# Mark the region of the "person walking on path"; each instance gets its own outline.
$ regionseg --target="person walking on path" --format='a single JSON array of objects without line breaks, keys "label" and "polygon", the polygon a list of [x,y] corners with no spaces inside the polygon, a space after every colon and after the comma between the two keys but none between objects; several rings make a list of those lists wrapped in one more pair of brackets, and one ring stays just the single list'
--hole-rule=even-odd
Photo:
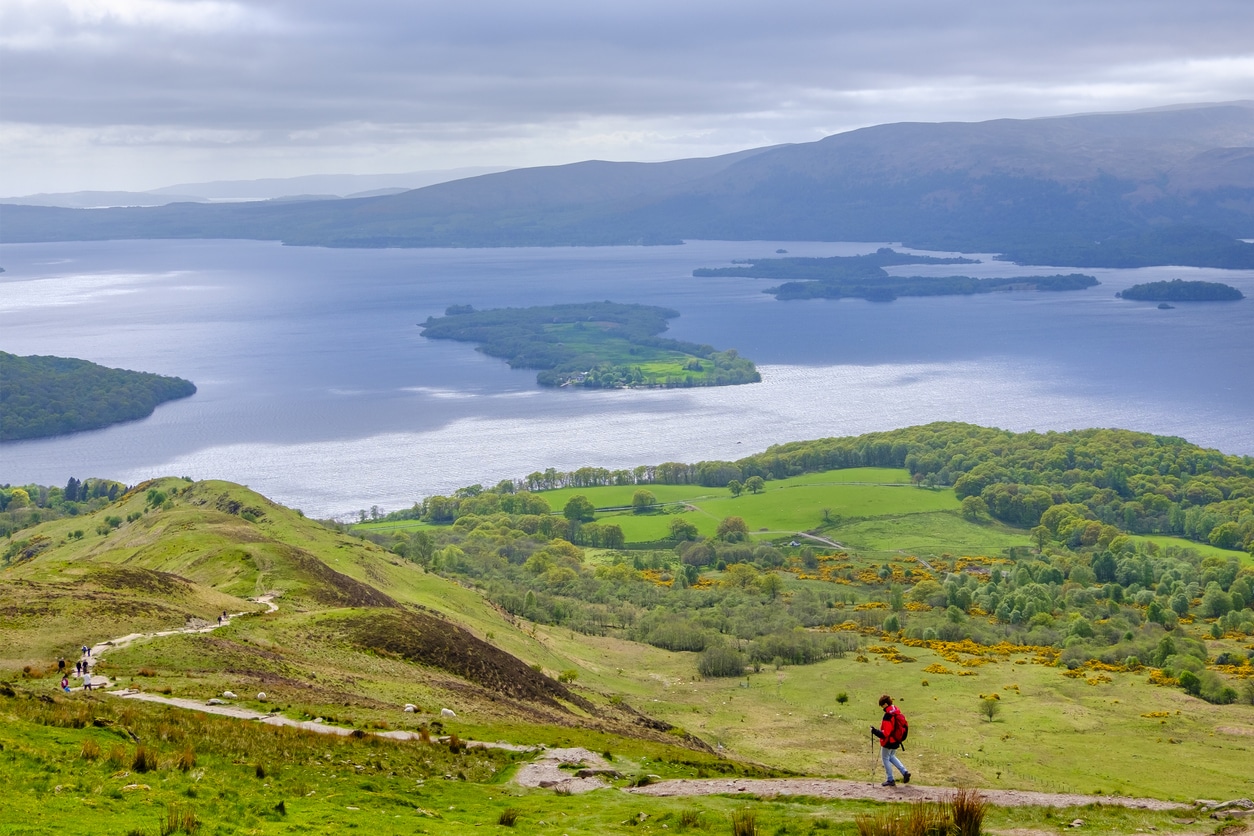
[{"label": "person walking on path", "polygon": [[58,661],[58,671],[64,674],[66,667],[66,663],[64,657],[60,657]]},{"label": "person walking on path", "polygon": [[897,757],[896,752],[901,746],[905,729],[904,718],[900,711],[894,704],[890,696],[886,694],[880,697],[878,703],[885,711],[879,728],[871,727],[871,734],[880,741],[881,751],[881,760],[886,773],[886,780],[881,786],[896,786],[893,769],[894,765],[902,774],[902,783],[909,783],[911,774]]}]

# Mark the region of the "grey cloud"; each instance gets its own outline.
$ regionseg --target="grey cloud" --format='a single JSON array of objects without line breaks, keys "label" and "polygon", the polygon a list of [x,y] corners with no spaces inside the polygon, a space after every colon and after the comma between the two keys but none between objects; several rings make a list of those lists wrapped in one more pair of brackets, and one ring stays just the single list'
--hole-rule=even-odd
[{"label": "grey cloud", "polygon": [[[534,135],[548,125],[569,129],[580,121],[638,122],[645,130],[669,130],[676,142],[701,131],[733,138],[738,121],[746,140],[795,141],[859,124],[907,119],[988,118],[1168,104],[1161,96],[1231,97],[1254,69],[1254,6],[1243,0],[1095,0],[1027,3],[894,0],[887,2],[632,2],[401,2],[397,0],[271,0],[251,3],[114,0],[132,11],[121,15],[84,14],[85,0],[7,5],[0,14],[0,55],[7,80],[0,93],[4,121],[48,130],[131,128],[165,133],[241,132],[241,145],[288,142],[296,148],[318,133],[381,143],[460,141],[468,133]],[[1225,58],[1238,64],[1207,72],[1207,62]]]}]

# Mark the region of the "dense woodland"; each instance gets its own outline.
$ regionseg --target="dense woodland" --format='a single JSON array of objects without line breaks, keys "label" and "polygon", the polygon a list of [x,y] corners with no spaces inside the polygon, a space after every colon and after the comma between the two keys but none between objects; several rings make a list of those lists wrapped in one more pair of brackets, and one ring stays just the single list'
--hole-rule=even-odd
[{"label": "dense woodland", "polygon": [[467,305],[451,306],[444,317],[428,319],[422,326],[425,338],[476,342],[483,353],[506,360],[512,368],[538,369],[537,381],[542,385],[590,388],[679,387],[755,383],[761,379],[753,363],[733,350],[719,351],[712,347],[658,337],[667,327],[667,320],[679,316],[678,311],[652,306],[606,302],[480,310]]},{"label": "dense woodland", "polygon": [[[1181,440],[1113,430],[1018,434],[960,424],[936,424],[885,433],[783,445],[736,462],[662,465],[628,471],[547,472],[426,500],[392,518],[420,518],[437,526],[375,537],[393,550],[438,572],[475,583],[504,610],[518,617],[596,634],[613,633],[668,649],[696,651],[702,675],[739,675],[747,665],[803,664],[856,650],[859,636],[942,650],[964,641],[979,647],[1019,647],[1076,672],[1152,668],[1156,683],[1178,686],[1215,703],[1254,698],[1249,653],[1226,651],[1211,659],[1204,640],[1254,635],[1254,566],[1243,565],[1235,550],[1254,550],[1254,460],[1199,448]],[[772,478],[855,465],[908,467],[920,489],[946,484],[963,498],[961,514],[973,521],[996,518],[1026,529],[1035,547],[1014,547],[999,555],[930,558],[925,562],[909,555],[868,563],[857,556],[788,542],[754,542],[740,518],[725,518],[714,537],[702,538],[677,514],[671,523],[671,541],[624,545],[619,527],[596,522],[591,502],[576,495],[556,514],[536,488],[609,484],[699,483],[719,486],[749,478],[768,491]],[[1130,538],[1136,531],[1167,531],[1233,550],[1232,558],[1202,557],[1190,549]],[[580,545],[610,550],[590,562]]]},{"label": "dense woodland", "polygon": [[620,471],[588,467],[565,473],[550,469],[500,483],[490,491],[475,485],[452,497],[434,496],[390,517],[442,523],[455,521],[462,513],[495,513],[500,503],[518,502],[516,492],[605,485],[693,484],[720,488],[754,479],[769,480],[834,469],[857,467],[907,467],[915,481],[925,487],[952,486],[968,511],[1026,529],[1039,525],[1045,512],[1062,505],[1086,521],[1087,537],[1103,526],[1134,534],[1169,534],[1244,552],[1254,548],[1254,458],[1204,449],[1180,439],[1122,430],[1100,429],[1042,433],[1018,433],[966,424],[945,422],[866,435],[781,444],[737,461],[671,462]]},{"label": "dense woodland", "polygon": [[1245,297],[1238,289],[1222,283],[1174,279],[1176,280],[1147,283],[1134,285],[1116,295],[1122,298],[1141,301],[1169,302],[1178,301],[1237,301]]},{"label": "dense woodland", "polygon": [[875,302],[890,302],[899,297],[970,295],[997,292],[1022,291],[1041,291],[1054,292],[1080,290],[1095,286],[1099,283],[1094,277],[1081,274],[995,278],[975,278],[963,276],[937,277],[903,277],[887,276],[878,279],[860,280],[787,282],[764,292],[773,294],[781,301],[818,298],[838,299],[845,298],[859,298]]},{"label": "dense woodland", "polygon": [[[1236,551],[1254,551],[1254,458],[1229,456],[1172,438],[1115,430],[1019,434],[961,424],[935,424],[890,432],[782,445],[735,462],[670,463],[628,471],[587,468],[567,473],[549,471],[429,499],[390,517],[422,519],[437,526],[376,539],[433,570],[478,584],[494,602],[514,616],[591,633],[613,633],[668,649],[696,651],[702,675],[739,675],[746,665],[802,664],[852,651],[859,635],[942,650],[967,641],[971,647],[1018,647],[1076,672],[1151,668],[1156,683],[1178,686],[1213,702],[1254,701],[1250,653],[1226,651],[1212,659],[1203,640],[1254,635],[1254,569]],[[973,522],[993,518],[1025,529],[1034,544],[996,555],[919,559],[906,555],[870,565],[854,556],[787,542],[753,542],[743,520],[727,517],[712,538],[702,538],[678,514],[670,524],[671,541],[626,545],[617,526],[595,522],[595,509],[580,495],[555,514],[538,489],[613,484],[698,484],[718,487],[756,480],[758,490],[769,490],[770,480],[828,469],[863,466],[907,467],[920,489],[953,489],[962,500],[961,514]],[[1146,532],[1172,533],[1234,551],[1228,560],[1126,536]],[[608,558],[589,563],[580,545],[610,550]]]},{"label": "dense woodland", "polygon": [[19,356],[0,351],[0,441],[47,437],[103,427],[149,416],[160,403],[193,395],[196,391],[195,385],[180,378],[104,367],[84,360],[49,356]]}]

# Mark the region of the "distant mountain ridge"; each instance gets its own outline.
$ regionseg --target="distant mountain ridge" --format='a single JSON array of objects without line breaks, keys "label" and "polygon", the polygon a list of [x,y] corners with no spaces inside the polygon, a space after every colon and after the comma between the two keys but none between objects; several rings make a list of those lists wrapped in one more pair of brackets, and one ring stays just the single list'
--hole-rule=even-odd
[{"label": "distant mountain ridge", "polygon": [[[515,170],[457,180],[389,196],[293,204],[191,205],[86,212],[0,206],[4,242],[151,237],[236,237],[338,247],[529,246],[676,243],[685,239],[897,241],[935,249],[1010,252],[1026,248],[1071,259],[1053,264],[1100,266],[1122,247],[1091,248],[1098,241],[1148,240],[1157,263],[1206,263],[1212,235],[1227,245],[1234,237],[1254,237],[1254,101],[1133,112],[970,123],[896,123],[851,131],[810,143],[755,149],[718,157],[655,163],[582,162],[569,165]],[[1254,266],[1254,248],[1240,243],[1219,266]],[[1190,241],[1186,262],[1178,261],[1170,248],[1183,238]]]},{"label": "distant mountain ridge", "polygon": [[145,191],[107,191],[95,190],[59,193],[46,193],[0,198],[0,204],[28,205],[75,208],[150,207],[182,202],[244,201],[290,199],[330,199],[364,197],[399,193],[447,181],[503,171],[504,167],[485,166],[388,174],[303,175],[298,177],[215,181],[179,184]]}]

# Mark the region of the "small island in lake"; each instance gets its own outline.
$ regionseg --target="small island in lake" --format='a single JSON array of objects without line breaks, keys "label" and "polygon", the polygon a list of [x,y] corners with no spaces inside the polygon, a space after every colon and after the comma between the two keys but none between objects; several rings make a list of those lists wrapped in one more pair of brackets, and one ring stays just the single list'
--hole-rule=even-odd
[{"label": "small island in lake", "polygon": [[726,268],[703,268],[692,271],[694,276],[735,276],[790,279],[794,280],[766,290],[780,300],[860,298],[868,301],[889,302],[903,296],[971,295],[981,293],[1019,291],[1061,291],[1085,289],[1100,284],[1095,277],[1081,274],[995,278],[974,278],[963,276],[933,277],[908,277],[890,276],[883,267],[916,264],[973,264],[976,260],[960,257],[938,257],[900,253],[888,248],[883,248],[872,254],[847,257],[760,259]]},{"label": "small island in lake", "polygon": [[180,378],[105,367],[85,360],[50,356],[19,356],[0,351],[0,441],[41,438],[100,428],[149,416],[158,404],[192,395],[196,392],[195,384]]},{"label": "small island in lake", "polygon": [[1116,294],[1117,297],[1139,301],[1179,302],[1200,301],[1237,301],[1244,298],[1244,294],[1238,289],[1222,283],[1174,279],[1176,280],[1138,284]]},{"label": "small island in lake", "polygon": [[598,388],[685,387],[731,385],[758,382],[761,378],[753,363],[733,350],[719,351],[712,347],[657,337],[667,328],[667,320],[679,316],[677,311],[653,306],[600,302],[477,311],[469,305],[450,306],[444,317],[431,317],[422,325],[424,337],[475,342],[482,353],[505,360],[513,368],[539,369],[537,380],[541,385]]}]

